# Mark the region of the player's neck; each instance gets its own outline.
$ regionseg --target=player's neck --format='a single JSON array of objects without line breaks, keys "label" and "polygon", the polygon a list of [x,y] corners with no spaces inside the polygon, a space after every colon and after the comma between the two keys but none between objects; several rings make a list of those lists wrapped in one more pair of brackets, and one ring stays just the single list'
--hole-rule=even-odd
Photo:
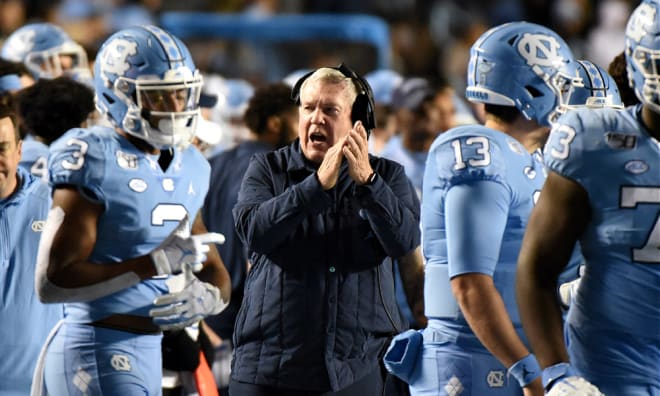
[{"label": "player's neck", "polygon": [[488,117],[485,126],[489,128],[501,131],[509,135],[521,143],[526,149],[530,153],[543,148],[549,134],[549,128],[544,126],[539,125],[536,121],[528,120],[521,116],[514,121],[509,123],[503,121],[496,117]]},{"label": "player's neck", "polygon": [[149,154],[159,154],[160,150],[152,146],[145,141],[127,133],[121,130],[117,129],[117,132],[124,137],[135,146],[139,150]]}]

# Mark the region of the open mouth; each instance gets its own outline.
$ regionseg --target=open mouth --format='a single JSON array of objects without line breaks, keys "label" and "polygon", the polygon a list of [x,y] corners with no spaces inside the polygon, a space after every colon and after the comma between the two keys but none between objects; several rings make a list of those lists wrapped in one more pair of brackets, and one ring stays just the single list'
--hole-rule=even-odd
[{"label": "open mouth", "polygon": [[322,143],[327,141],[327,138],[322,133],[316,132],[314,132],[310,134],[309,138],[312,143]]}]

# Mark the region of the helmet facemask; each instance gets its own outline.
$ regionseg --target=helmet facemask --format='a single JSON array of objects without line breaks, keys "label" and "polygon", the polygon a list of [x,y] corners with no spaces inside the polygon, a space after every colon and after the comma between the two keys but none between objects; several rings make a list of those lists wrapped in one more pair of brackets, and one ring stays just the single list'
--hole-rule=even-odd
[{"label": "helmet facemask", "polygon": [[199,115],[199,101],[202,83],[202,79],[198,72],[193,73],[184,67],[176,70],[170,70],[163,80],[150,76],[142,76],[135,80],[120,76],[115,82],[115,91],[118,95],[122,92],[131,91],[130,99],[125,93],[124,98],[129,108],[123,121],[122,129],[129,133],[146,141],[158,149],[173,147],[184,148],[189,144],[195,132]]},{"label": "helmet facemask", "polygon": [[655,112],[660,113],[660,51],[647,48],[637,45],[630,55],[631,61],[638,72],[643,78],[643,85],[640,90],[641,96],[641,100],[652,108]]},{"label": "helmet facemask", "polygon": [[91,81],[91,71],[89,68],[87,56],[85,50],[78,44],[71,42],[66,42],[56,47],[41,51],[35,51],[27,54],[24,62],[33,75],[39,78],[43,78],[52,79],[63,75],[71,77],[76,80],[82,82],[86,82]]}]

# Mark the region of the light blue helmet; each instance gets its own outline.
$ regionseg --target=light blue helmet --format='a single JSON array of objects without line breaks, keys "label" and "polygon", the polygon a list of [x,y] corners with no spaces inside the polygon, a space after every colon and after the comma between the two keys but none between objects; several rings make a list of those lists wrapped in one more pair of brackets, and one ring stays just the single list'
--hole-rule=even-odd
[{"label": "light blue helmet", "polygon": [[577,60],[578,71],[581,81],[574,84],[567,103],[560,110],[561,113],[568,109],[583,107],[595,108],[608,107],[620,109],[624,108],[617,85],[613,77],[605,70],[601,67],[586,60]]},{"label": "light blue helmet", "polygon": [[[96,58],[94,77],[97,107],[100,113],[106,115],[113,124],[124,131],[145,141],[157,148],[163,148],[188,145],[194,134],[199,116],[199,101],[202,83],[201,75],[194,65],[191,55],[185,45],[176,37],[158,27],[145,25],[121,30],[108,38],[101,48]],[[180,108],[156,109],[143,107],[147,101],[155,101],[154,97],[175,95],[184,105]]]},{"label": "light blue helmet", "polygon": [[[50,79],[65,75],[69,76],[81,82],[89,82],[91,75],[85,50],[79,44],[72,40],[66,32],[56,25],[49,23],[32,23],[18,29],[9,36],[3,45],[1,53],[2,58],[15,62],[20,62],[24,64],[35,78],[45,78]],[[67,56],[70,62],[63,62],[62,56]]]},{"label": "light blue helmet", "polygon": [[649,106],[656,112],[660,113],[660,2],[645,0],[633,12],[629,18],[626,30],[625,51],[627,70],[630,85],[634,90],[637,97],[642,103]]},{"label": "light blue helmet", "polygon": [[392,100],[392,95],[396,87],[403,82],[403,76],[391,69],[378,69],[368,73],[364,77],[372,88],[375,103],[378,104],[390,105]]},{"label": "light blue helmet", "polygon": [[472,46],[468,68],[466,96],[469,101],[516,107],[528,119],[533,119],[542,125],[549,126],[556,116],[556,109],[566,102],[566,96],[569,92],[571,84],[575,81],[577,72],[572,53],[565,41],[553,31],[543,26],[526,22],[513,22],[494,27],[482,35]]}]

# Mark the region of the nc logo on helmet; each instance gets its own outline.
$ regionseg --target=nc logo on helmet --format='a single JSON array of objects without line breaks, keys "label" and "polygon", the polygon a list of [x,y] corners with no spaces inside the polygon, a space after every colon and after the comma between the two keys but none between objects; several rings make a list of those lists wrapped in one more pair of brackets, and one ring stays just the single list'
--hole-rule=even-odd
[{"label": "nc logo on helmet", "polygon": [[651,3],[642,3],[635,11],[629,20],[627,27],[626,36],[638,43],[648,32],[648,28],[652,26],[654,22],[656,13],[656,9]]},{"label": "nc logo on helmet", "polygon": [[102,73],[111,73],[117,75],[124,75],[125,72],[130,69],[131,65],[128,63],[127,58],[137,53],[137,43],[120,38],[116,38],[107,44],[102,56],[101,65]]},{"label": "nc logo on helmet", "polygon": [[563,58],[559,53],[560,45],[556,38],[545,34],[539,34],[525,33],[522,38],[518,43],[518,51],[522,57],[526,60],[528,65],[532,66],[536,65],[544,67],[557,67],[563,62]]}]

